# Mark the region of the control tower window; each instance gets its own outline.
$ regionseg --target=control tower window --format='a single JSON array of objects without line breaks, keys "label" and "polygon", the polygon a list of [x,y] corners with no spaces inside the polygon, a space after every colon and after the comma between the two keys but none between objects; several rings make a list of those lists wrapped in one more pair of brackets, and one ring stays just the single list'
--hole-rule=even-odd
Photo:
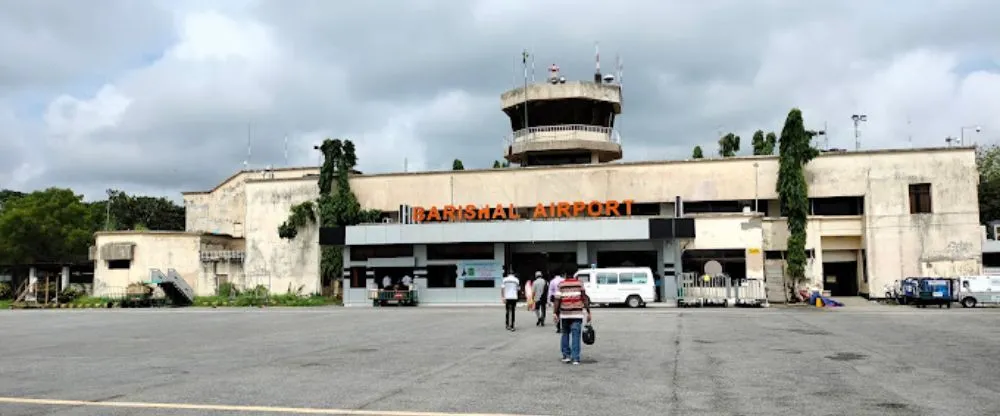
[{"label": "control tower window", "polygon": [[[564,125],[587,125],[601,127],[613,127],[614,121],[614,109],[611,103],[582,99],[565,99],[561,100],[528,101],[528,126],[533,127]],[[522,104],[505,110],[511,121],[512,130],[516,131],[524,128],[524,108]]]}]

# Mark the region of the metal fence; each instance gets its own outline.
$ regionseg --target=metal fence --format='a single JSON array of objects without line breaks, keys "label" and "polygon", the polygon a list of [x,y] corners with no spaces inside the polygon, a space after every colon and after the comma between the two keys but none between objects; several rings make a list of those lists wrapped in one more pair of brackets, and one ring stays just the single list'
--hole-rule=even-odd
[{"label": "metal fence", "polygon": [[764,280],[754,279],[737,279],[725,274],[712,275],[692,273],[684,273],[678,277],[678,306],[761,306],[767,304],[767,292]]}]

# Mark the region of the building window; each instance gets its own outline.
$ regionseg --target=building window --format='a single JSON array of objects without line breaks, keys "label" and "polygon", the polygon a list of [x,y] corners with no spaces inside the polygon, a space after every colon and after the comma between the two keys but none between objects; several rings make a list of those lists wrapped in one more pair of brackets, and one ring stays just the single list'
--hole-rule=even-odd
[{"label": "building window", "polygon": [[350,288],[367,288],[367,282],[366,267],[352,267],[349,269],[350,273]]},{"label": "building window", "polygon": [[131,265],[131,260],[107,260],[107,269],[130,269]]},{"label": "building window", "polygon": [[457,272],[457,267],[454,265],[429,265],[427,268],[427,288],[456,288]]},{"label": "building window", "polygon": [[910,214],[928,213],[932,213],[931,185],[928,183],[922,183],[920,184],[913,184],[909,185],[909,194]]},{"label": "building window", "polygon": [[495,283],[497,282],[494,280],[467,280],[463,283],[465,288],[494,288],[496,287]]}]

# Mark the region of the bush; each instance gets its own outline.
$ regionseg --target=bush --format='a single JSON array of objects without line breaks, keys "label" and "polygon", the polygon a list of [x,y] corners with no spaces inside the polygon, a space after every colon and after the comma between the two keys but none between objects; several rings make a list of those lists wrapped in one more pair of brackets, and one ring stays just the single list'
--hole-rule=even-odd
[{"label": "bush", "polygon": [[7,282],[0,282],[0,299],[9,299],[13,298],[14,294],[13,292],[13,288],[11,284]]},{"label": "bush", "polygon": [[233,283],[226,282],[220,284],[218,288],[218,292],[217,294],[219,297],[228,298],[232,296],[236,296],[240,294],[238,290]]}]

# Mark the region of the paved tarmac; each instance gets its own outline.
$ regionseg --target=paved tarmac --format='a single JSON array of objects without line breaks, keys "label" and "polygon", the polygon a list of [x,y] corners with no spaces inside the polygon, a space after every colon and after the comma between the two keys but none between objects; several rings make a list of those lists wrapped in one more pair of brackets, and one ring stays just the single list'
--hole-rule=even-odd
[{"label": "paved tarmac", "polygon": [[94,310],[0,311],[0,415],[161,415],[384,414],[420,416],[478,413],[561,415],[1000,415],[1000,309],[927,309],[875,306],[855,309],[823,310],[804,308],[595,310],[596,345],[584,349],[583,366],[562,365],[554,327],[536,328],[528,311],[519,311],[517,333],[503,330],[503,308],[395,308]]}]

